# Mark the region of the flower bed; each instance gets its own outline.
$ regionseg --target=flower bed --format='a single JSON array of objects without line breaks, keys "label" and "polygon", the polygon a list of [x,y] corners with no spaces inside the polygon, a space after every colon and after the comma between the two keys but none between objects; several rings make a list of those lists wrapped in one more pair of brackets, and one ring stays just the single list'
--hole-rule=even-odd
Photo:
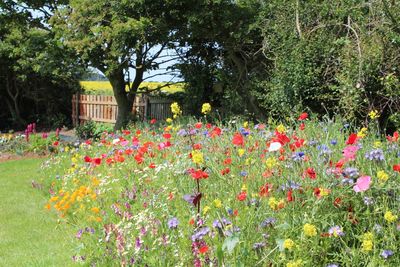
[{"label": "flower bed", "polygon": [[198,121],[183,125],[176,120],[167,125],[144,124],[140,127],[118,133],[106,133],[98,142],[87,141],[78,148],[66,149],[48,162],[48,168],[60,174],[47,180],[51,195],[46,209],[59,214],[61,220],[71,223],[76,229],[76,240],[80,244],[73,260],[98,266],[122,265],[155,266],[234,266],[355,266],[400,266],[398,244],[400,235],[399,212],[399,150],[397,133],[383,140],[373,132],[374,124],[355,132],[340,122],[319,122],[307,120],[307,114],[303,114],[287,125],[239,123],[216,125]]}]

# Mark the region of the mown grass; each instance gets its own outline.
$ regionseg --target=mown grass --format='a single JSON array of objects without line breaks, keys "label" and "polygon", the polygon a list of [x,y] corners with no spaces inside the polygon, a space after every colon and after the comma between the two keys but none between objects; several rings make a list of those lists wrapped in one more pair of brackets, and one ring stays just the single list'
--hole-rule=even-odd
[{"label": "mown grass", "polygon": [[71,233],[67,231],[65,226],[53,223],[58,219],[52,214],[44,211],[44,206],[46,202],[45,195],[37,189],[32,188],[32,180],[36,180],[40,178],[40,165],[43,159],[25,159],[23,160],[5,162],[0,164],[0,266],[67,266],[72,265],[71,257],[73,244],[71,238]]}]

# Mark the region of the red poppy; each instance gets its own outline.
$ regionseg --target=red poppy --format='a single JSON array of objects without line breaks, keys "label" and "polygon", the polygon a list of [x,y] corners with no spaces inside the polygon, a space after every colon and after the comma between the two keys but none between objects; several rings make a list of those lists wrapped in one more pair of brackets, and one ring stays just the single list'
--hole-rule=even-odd
[{"label": "red poppy", "polygon": [[209,249],[207,245],[205,245],[201,247],[200,248],[199,250],[200,254],[203,254],[209,251],[207,250]]},{"label": "red poppy", "polygon": [[333,205],[337,208],[339,208],[341,206],[342,200],[342,199],[338,197],[334,200]]},{"label": "red poppy", "polygon": [[302,132],[305,128],[305,124],[303,123],[301,123],[299,127],[299,128]]},{"label": "red poppy", "polygon": [[272,187],[272,185],[268,183],[266,183],[266,184],[260,187],[259,193],[260,197],[265,197],[269,196],[269,191]]},{"label": "red poppy", "polygon": [[132,148],[128,148],[124,151],[126,155],[132,155],[134,151]]},{"label": "red poppy", "polygon": [[397,164],[393,165],[393,170],[399,172],[400,172],[400,164]]},{"label": "red poppy", "polygon": [[214,127],[210,134],[210,137],[213,138],[217,136],[220,136],[222,132],[222,130],[218,127]]},{"label": "red poppy", "polygon": [[137,153],[134,157],[134,158],[138,164],[141,164],[144,160],[143,155],[139,153]]},{"label": "red poppy", "polygon": [[198,122],[194,125],[196,129],[200,129],[202,127],[202,123],[200,122]]},{"label": "red poppy", "polygon": [[298,120],[302,121],[300,120],[304,120],[308,118],[308,114],[306,112],[302,112],[304,113],[301,113],[298,119]]},{"label": "red poppy", "polygon": [[220,174],[221,172],[221,175],[225,175],[230,173],[230,169],[228,168],[224,168],[226,169],[221,170]]},{"label": "red poppy", "polygon": [[155,120],[154,118],[150,120],[150,124],[155,124],[156,122],[156,118]]},{"label": "red poppy", "polygon": [[230,158],[228,158],[224,160],[223,164],[226,165],[230,165],[232,163],[232,159]]},{"label": "red poppy", "polygon": [[389,142],[397,142],[399,137],[399,134],[396,130],[393,134],[393,136],[390,136],[390,135],[386,137]]},{"label": "red poppy", "polygon": [[196,144],[194,144],[193,147],[194,150],[198,150],[202,148],[202,145],[198,143]]},{"label": "red poppy", "polygon": [[124,135],[129,135],[131,132],[128,130],[124,130],[122,131]]},{"label": "red poppy", "polygon": [[[207,129],[209,129],[213,126],[209,123],[207,123],[206,126]],[[217,128],[217,127],[216,126],[216,128]]]},{"label": "red poppy", "polygon": [[247,195],[246,191],[243,191],[237,195],[237,199],[240,201],[244,201],[247,197]]},{"label": "red poppy", "polygon": [[174,196],[173,192],[170,192],[168,196],[168,200],[172,200],[174,197]]},{"label": "red poppy", "polygon": [[53,144],[53,146],[58,146],[59,145],[59,141],[55,141]]},{"label": "red poppy", "polygon": [[164,133],[163,136],[165,139],[170,139],[171,138],[171,134],[169,133]]},{"label": "red poppy", "polygon": [[200,179],[205,179],[209,177],[209,174],[206,172],[200,169],[196,170],[193,169],[193,168],[188,170],[189,174],[193,177],[192,178],[197,180]]},{"label": "red poppy", "polygon": [[107,158],[106,163],[109,165],[113,163],[114,163],[114,159],[112,158]]},{"label": "red poppy", "polygon": [[154,168],[156,167],[155,163],[150,163],[149,168],[155,169]]},{"label": "red poppy", "polygon": [[279,142],[283,145],[290,142],[290,138],[284,133],[280,133],[277,131],[275,131],[275,138],[274,138],[270,141],[275,142]]},{"label": "red poppy", "polygon": [[243,136],[239,133],[235,133],[232,140],[232,144],[236,145],[237,146],[243,146],[244,144],[244,140]]},{"label": "red poppy", "polygon": [[294,201],[293,193],[292,190],[289,190],[287,193],[287,201],[290,202]]},{"label": "red poppy", "polygon": [[314,169],[310,167],[303,173],[303,178],[308,177],[313,180],[316,179],[316,173]]},{"label": "red poppy", "polygon": [[346,142],[347,145],[353,145],[355,142],[356,144],[356,142],[358,138],[356,133],[351,133]]},{"label": "red poppy", "polygon": [[91,160],[93,161],[92,162],[96,165],[100,165],[101,163],[101,158],[95,158]]},{"label": "red poppy", "polygon": [[90,163],[92,161],[91,157],[87,156],[85,156],[84,159],[85,162]]}]

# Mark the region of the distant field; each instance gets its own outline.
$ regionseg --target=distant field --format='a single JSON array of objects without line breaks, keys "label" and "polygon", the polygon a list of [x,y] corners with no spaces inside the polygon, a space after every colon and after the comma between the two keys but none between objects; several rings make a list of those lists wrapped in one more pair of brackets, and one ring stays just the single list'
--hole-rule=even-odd
[{"label": "distant field", "polygon": [[[110,82],[106,81],[81,81],[80,84],[84,89],[85,93],[92,94],[100,94],[111,95],[113,94],[112,89]],[[161,88],[161,92],[171,94],[184,91],[184,85],[185,84],[181,83],[180,84],[176,84]],[[139,88],[140,89],[145,90],[143,89],[153,90],[165,84],[166,83],[160,82],[143,82]]]}]

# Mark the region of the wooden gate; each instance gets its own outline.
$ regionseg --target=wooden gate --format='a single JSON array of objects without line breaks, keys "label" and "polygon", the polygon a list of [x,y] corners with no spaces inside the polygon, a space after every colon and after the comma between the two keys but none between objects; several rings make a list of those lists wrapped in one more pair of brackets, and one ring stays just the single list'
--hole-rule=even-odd
[{"label": "wooden gate", "polygon": [[[117,103],[114,96],[98,95],[86,95],[76,94],[72,96],[72,118],[74,126],[78,125],[90,120],[97,122],[115,123],[118,113]],[[139,120],[153,119],[162,120],[172,116],[170,108],[172,101],[168,99],[150,97],[143,95],[136,95],[132,110],[132,114]]]}]

